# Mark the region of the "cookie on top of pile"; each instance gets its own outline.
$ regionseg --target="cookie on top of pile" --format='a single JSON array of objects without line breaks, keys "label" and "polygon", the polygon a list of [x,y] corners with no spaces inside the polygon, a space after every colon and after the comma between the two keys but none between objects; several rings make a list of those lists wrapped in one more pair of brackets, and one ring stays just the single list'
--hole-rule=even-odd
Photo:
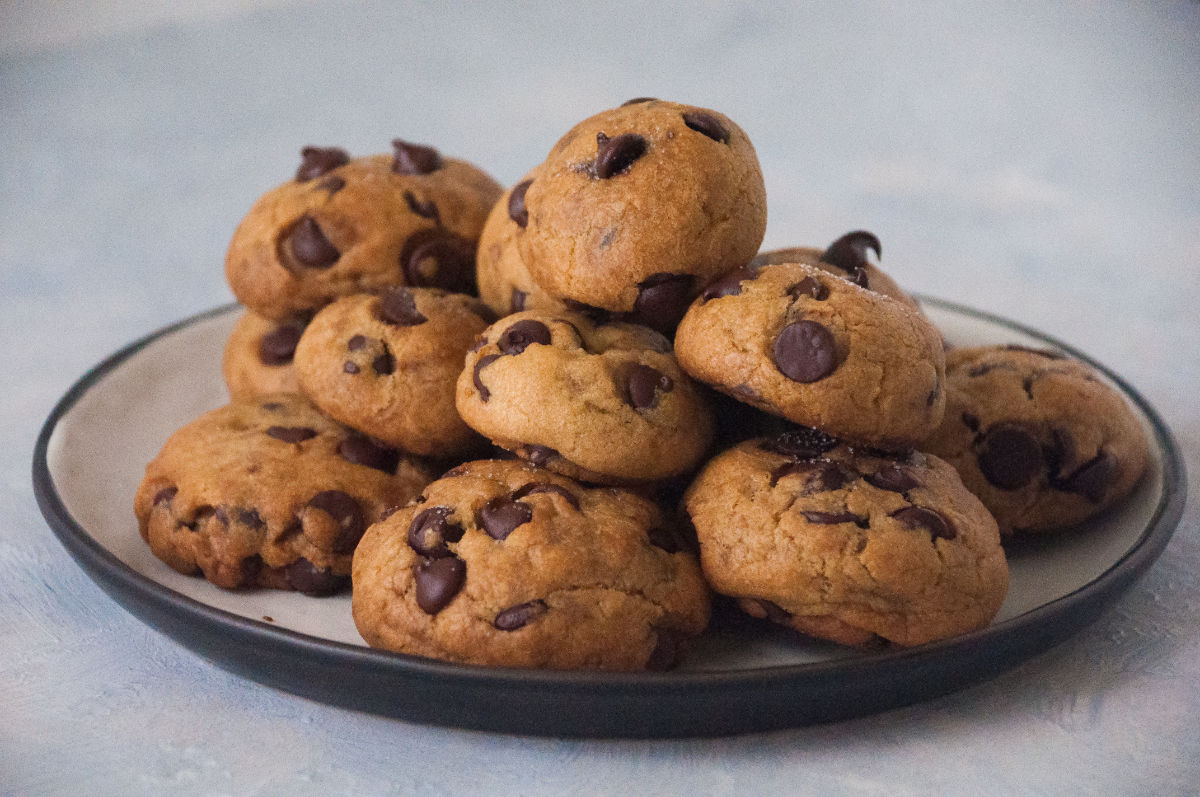
[{"label": "cookie on top of pile", "polygon": [[951,349],[914,300],[881,268],[882,242],[867,230],[848,232],[823,248],[798,246],[761,252],[767,208],[763,176],[748,135],[725,114],[696,106],[640,97],[575,124],[517,183],[504,190],[482,170],[427,146],[396,139],[391,154],[353,158],[339,148],[305,147],[296,176],[257,200],[230,241],[225,276],[245,311],[230,334],[221,366],[232,402],[175,433],[149,467],[134,506],[143,535],[161,560],[227,588],[277,588],[324,596],[350,585],[352,617],[367,644],[399,652],[483,665],[575,669],[660,669],[676,666],[707,624],[713,592],[730,598],[748,615],[846,645],[917,645],[987,626],[999,610],[1009,586],[1003,542],[1018,533],[1060,530],[1101,512],[1131,490],[1147,464],[1145,435],[1122,398],[1085,365],[1060,354],[1010,347]]}]

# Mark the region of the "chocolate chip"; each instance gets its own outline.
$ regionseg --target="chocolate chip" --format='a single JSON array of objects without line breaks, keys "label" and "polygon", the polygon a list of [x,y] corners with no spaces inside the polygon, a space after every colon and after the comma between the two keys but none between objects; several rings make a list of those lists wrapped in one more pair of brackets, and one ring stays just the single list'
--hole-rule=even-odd
[{"label": "chocolate chip", "polygon": [[341,457],[350,463],[364,466],[388,473],[395,473],[400,459],[400,454],[398,450],[363,435],[354,434],[341,440],[338,446],[338,451]]},{"label": "chocolate chip", "polygon": [[500,496],[490,500],[480,508],[477,520],[478,524],[492,537],[497,540],[504,540],[518,527],[532,520],[532,506],[515,500],[507,496]]},{"label": "chocolate chip", "polygon": [[787,294],[794,299],[806,296],[818,300],[824,300],[828,298],[830,294],[829,288],[818,280],[811,276],[807,276],[793,285],[788,289]]},{"label": "chocolate chip", "polygon": [[330,175],[316,184],[315,188],[319,190],[323,190],[327,192],[331,195],[336,193],[346,186],[346,180],[338,175]]},{"label": "chocolate chip", "polygon": [[416,591],[416,600],[420,608],[428,614],[437,614],[449,604],[461,589],[466,577],[466,563],[454,555],[424,561],[416,566],[414,572]]},{"label": "chocolate chip", "polygon": [[1011,363],[1003,362],[987,362],[975,366],[968,370],[967,375],[973,378],[981,376],[996,370],[1003,370],[1018,371],[1017,367]]},{"label": "chocolate chip", "polygon": [[512,290],[510,300],[510,313],[515,313],[522,312],[525,308],[526,304],[527,294],[514,286]]},{"label": "chocolate chip", "polygon": [[157,491],[152,501],[152,505],[156,506],[163,503],[169,503],[175,496],[178,492],[177,486],[170,486]]},{"label": "chocolate chip", "polygon": [[521,353],[530,345],[535,344],[549,345],[551,341],[551,333],[548,327],[541,322],[533,319],[525,319],[510,326],[504,331],[498,341],[497,346],[502,353],[508,355],[516,355]]},{"label": "chocolate chip", "polygon": [[978,432],[980,424],[979,418],[971,413],[964,411],[962,414],[961,419],[964,425],[970,430],[974,432]]},{"label": "chocolate chip", "polygon": [[378,318],[388,324],[405,327],[416,326],[424,323],[429,319],[418,311],[413,294],[408,290],[402,287],[396,287],[388,290],[381,296],[377,312]]},{"label": "chocolate chip", "polygon": [[820,260],[834,266],[852,275],[869,264],[865,252],[869,249],[874,251],[877,257],[881,257],[881,245],[879,239],[871,233],[866,231],[854,231],[844,235],[832,243],[821,256]]},{"label": "chocolate chip", "polygon": [[695,277],[689,274],[676,274],[661,272],[650,276],[638,284],[638,294],[634,303],[634,312],[635,320],[665,334],[670,334],[675,328],[686,311],[691,300]]},{"label": "chocolate chip", "polygon": [[344,588],[349,582],[349,576],[343,575],[336,575],[329,569],[318,568],[305,558],[300,558],[283,568],[285,577],[290,586],[303,594],[316,597],[330,595]]},{"label": "chocolate chip", "polygon": [[238,523],[244,526],[255,529],[259,529],[264,528],[265,524],[257,510],[253,509],[248,509],[239,507],[234,510],[235,517]]},{"label": "chocolate chip", "polygon": [[578,497],[565,488],[555,484],[544,482],[529,482],[513,492],[512,497],[515,500],[523,498],[529,495],[540,493],[552,493],[560,495],[576,510],[580,510],[580,503]]},{"label": "chocolate chip", "polygon": [[340,253],[327,238],[319,225],[312,217],[305,215],[293,226],[287,236],[286,245],[292,257],[299,265],[309,268],[322,270],[332,267],[340,257]]},{"label": "chocolate chip", "polygon": [[909,506],[892,513],[892,517],[898,520],[908,528],[923,528],[929,531],[933,540],[940,538],[950,540],[956,538],[956,531],[950,520],[940,513],[923,507]]},{"label": "chocolate chip", "polygon": [[304,323],[297,321],[290,321],[277,326],[260,339],[258,350],[259,360],[266,366],[281,366],[292,362],[296,346],[305,327]]},{"label": "chocolate chip", "polygon": [[440,215],[436,203],[432,200],[421,201],[410,191],[405,191],[403,195],[407,205],[414,214],[421,217],[439,221]]},{"label": "chocolate chip", "polygon": [[720,143],[728,144],[730,136],[729,132],[716,117],[709,113],[698,111],[689,111],[682,114],[683,120],[687,127],[708,137]]},{"label": "chocolate chip", "polygon": [[539,599],[515,605],[501,611],[497,614],[493,622],[494,627],[502,631],[513,631],[525,626],[548,611],[548,605],[543,601]]},{"label": "chocolate chip", "polygon": [[399,263],[408,285],[445,288],[447,291],[472,294],[475,289],[475,244],[447,230],[439,228],[425,228],[414,233],[406,240],[399,257]]},{"label": "chocolate chip", "polygon": [[400,139],[393,139],[392,144],[395,151],[392,166],[392,171],[399,174],[410,175],[421,175],[430,173],[442,167],[443,163],[441,156],[435,148],[406,142]]},{"label": "chocolate chip", "polygon": [[517,184],[510,193],[507,207],[509,218],[522,228],[528,227],[528,211],[525,205],[525,199],[526,193],[533,180],[526,180]]},{"label": "chocolate chip", "polygon": [[367,523],[361,506],[355,498],[340,490],[327,490],[318,493],[309,500],[307,506],[327,514],[336,522],[338,529],[332,547],[333,553],[348,553],[353,551],[365,531]]},{"label": "chocolate chip", "polygon": [[597,325],[607,323],[612,320],[613,315],[610,311],[571,299],[563,299],[563,303],[567,308],[584,316]]},{"label": "chocolate chip", "polygon": [[702,293],[701,297],[703,302],[722,297],[741,294],[742,282],[757,278],[758,271],[747,267],[743,267],[728,274],[709,284]]},{"label": "chocolate chip", "polygon": [[533,444],[528,444],[523,447],[526,458],[535,465],[540,467],[544,467],[552,460],[560,456],[558,451],[550,447]]},{"label": "chocolate chip", "polygon": [[360,373],[360,367],[352,361],[345,361],[343,365],[343,371],[348,374],[354,375]]},{"label": "chocolate chip", "polygon": [[260,405],[261,409],[272,412],[277,412],[283,410],[285,404],[274,401],[267,401],[269,402],[264,402]]},{"label": "chocolate chip", "polygon": [[350,338],[347,344],[348,351],[358,351],[364,349],[368,343],[368,339],[364,336],[360,334],[356,334]]},{"label": "chocolate chip", "polygon": [[395,372],[396,362],[394,357],[389,351],[385,351],[374,358],[372,362],[372,367],[376,374],[381,375],[389,375]]},{"label": "chocolate chip", "polygon": [[1029,484],[1040,470],[1043,463],[1041,449],[1033,435],[1023,428],[1014,424],[998,424],[987,431],[979,445],[977,460],[980,470],[989,483],[1003,490],[1014,490]]},{"label": "chocolate chip", "polygon": [[250,586],[255,583],[262,570],[264,564],[260,554],[253,554],[242,559],[239,565],[239,586]]},{"label": "chocolate chip", "polygon": [[864,476],[864,480],[876,488],[892,492],[902,493],[920,486],[920,481],[915,477],[910,469],[898,464],[890,464],[868,475]]},{"label": "chocolate chip", "polygon": [[318,432],[312,428],[304,427],[295,427],[271,426],[266,429],[266,434],[271,437],[287,443],[298,443],[312,438],[317,436]]},{"label": "chocolate chip", "polygon": [[296,181],[303,182],[317,178],[349,162],[348,152],[340,148],[326,148],[307,146],[301,149],[302,162],[295,176]]},{"label": "chocolate chip", "polygon": [[799,513],[810,523],[822,525],[833,525],[845,523],[853,523],[861,528],[866,528],[868,524],[867,519],[850,512],[842,512],[838,513],[818,511],[803,511]]},{"label": "chocolate chip", "polygon": [[490,399],[490,392],[482,382],[480,378],[480,372],[491,363],[503,356],[498,354],[488,354],[479,358],[474,367],[473,372],[473,383],[479,394],[481,401],[486,402]]},{"label": "chocolate chip", "polygon": [[659,394],[671,392],[674,386],[673,381],[670,377],[649,366],[639,363],[632,363],[627,366],[625,377],[626,383],[625,402],[635,409],[651,409],[657,405]]},{"label": "chocolate chip", "polygon": [[1116,481],[1120,473],[1120,463],[1115,457],[1102,449],[1095,457],[1084,464],[1069,476],[1061,488],[1078,494],[1094,503],[1099,503],[1104,497],[1111,484]]},{"label": "chocolate chip", "polygon": [[600,179],[608,179],[628,172],[634,162],[645,154],[648,144],[645,138],[637,134],[627,133],[611,138],[600,131],[597,135],[597,153],[593,167],[595,176]]},{"label": "chocolate chip", "polygon": [[834,462],[799,461],[786,463],[775,469],[770,476],[770,485],[774,486],[784,477],[797,475],[805,477],[805,494],[835,490],[842,488],[849,480],[848,474]]},{"label": "chocolate chip", "polygon": [[465,532],[462,526],[447,519],[454,511],[452,507],[442,506],[435,506],[424,510],[416,515],[409,527],[407,537],[408,545],[416,552],[426,557],[438,558],[452,555],[446,543],[459,541]]},{"label": "chocolate chip", "polygon": [[808,427],[800,427],[792,431],[784,432],[759,444],[761,449],[796,459],[813,459],[834,448],[840,443],[837,439],[822,431]]},{"label": "chocolate chip", "polygon": [[774,360],[779,371],[791,380],[801,383],[811,383],[825,378],[839,366],[835,338],[828,328],[817,322],[809,320],[802,320],[785,326],[776,339],[773,348]]},{"label": "chocolate chip", "polygon": [[631,105],[657,101],[657,98],[651,97],[638,97],[636,98],[630,99],[622,103],[620,107],[623,107]]}]

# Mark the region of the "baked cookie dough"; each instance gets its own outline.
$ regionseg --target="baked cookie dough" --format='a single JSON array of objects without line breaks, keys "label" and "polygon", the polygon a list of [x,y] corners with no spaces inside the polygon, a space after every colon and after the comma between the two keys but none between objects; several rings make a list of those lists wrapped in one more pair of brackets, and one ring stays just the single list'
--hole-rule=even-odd
[{"label": "baked cookie dough", "polygon": [[236,229],[228,250],[225,264],[227,281],[239,301],[260,315],[277,320],[316,310],[337,297],[399,285],[438,287],[473,293],[476,243],[486,216],[503,190],[491,177],[467,162],[441,156],[435,148],[395,140],[393,155],[381,154],[352,159],[341,149],[305,147],[296,178],[267,192],[257,200]]},{"label": "baked cookie dough", "polygon": [[659,480],[685,473],[697,465],[712,438],[713,418],[698,388],[678,366],[666,338],[646,327],[624,323],[595,324],[580,314],[527,311],[506,317],[489,327],[469,353],[457,384],[457,407],[465,422],[499,446],[553,470],[588,482],[625,483]]},{"label": "baked cookie dough", "polygon": [[312,595],[330,594],[348,585],[352,553],[363,532],[388,509],[409,502],[432,477],[422,464],[369,440],[327,418],[301,395],[283,393],[231,404],[205,414],[173,433],[147,468],[133,502],[140,530],[155,556],[182,574],[202,573],[211,583],[223,588],[260,587],[297,590]]},{"label": "baked cookie dough", "polygon": [[940,333],[913,307],[804,263],[781,263],[743,272],[738,279],[712,286],[692,304],[676,331],[675,352],[681,366],[696,379],[749,404],[802,425],[816,427],[849,440],[890,448],[909,448],[926,438],[941,421],[945,399],[943,390],[944,356]]},{"label": "baked cookie dough", "polygon": [[301,337],[295,352],[295,370],[303,390],[321,410],[345,424],[390,445],[415,454],[445,458],[466,454],[483,442],[462,420],[455,406],[455,386],[466,354],[476,336],[488,326],[491,315],[478,299],[437,289],[396,287],[377,295],[359,294],[341,298],[318,312]]},{"label": "baked cookie dough", "polygon": [[1148,465],[1148,443],[1141,424],[1121,396],[1085,363],[1052,350],[999,345],[953,349],[947,356],[946,411],[943,422],[924,447],[953,464],[966,484],[992,512],[1005,536],[1021,532],[1044,532],[1075,525],[1103,511],[1132,490]]},{"label": "baked cookie dough", "polygon": [[300,391],[293,364],[295,348],[308,321],[307,316],[280,322],[267,319],[245,309],[238,318],[227,340],[222,359],[222,374],[231,399],[235,401],[249,400],[271,393]]},{"label": "baked cookie dough", "polygon": [[765,188],[754,148],[743,130],[720,112],[689,105],[644,98],[600,113],[579,123],[557,142],[524,191],[525,228],[519,243],[531,276],[552,296],[623,315],[669,335],[693,297],[711,280],[748,262],[758,250],[767,224]]},{"label": "baked cookie dough", "polygon": [[881,639],[899,646],[913,646],[983,628],[995,617],[1007,592],[1008,570],[996,523],[981,503],[963,485],[953,467],[936,457],[915,452],[896,454],[849,446],[815,430],[798,431],[745,442],[711,459],[687,491],[684,502],[698,535],[704,574],[715,591],[736,598],[743,610],[817,637],[849,645],[868,645]]},{"label": "baked cookie dough", "polygon": [[418,500],[368,529],[354,556],[352,613],[359,631],[370,646],[416,655],[482,665],[530,668],[616,670],[667,669],[678,663],[689,639],[702,633],[709,618],[709,595],[693,553],[678,550],[663,513],[651,502],[614,488],[585,488],[571,480],[521,461],[482,460],[461,465],[428,486]]}]

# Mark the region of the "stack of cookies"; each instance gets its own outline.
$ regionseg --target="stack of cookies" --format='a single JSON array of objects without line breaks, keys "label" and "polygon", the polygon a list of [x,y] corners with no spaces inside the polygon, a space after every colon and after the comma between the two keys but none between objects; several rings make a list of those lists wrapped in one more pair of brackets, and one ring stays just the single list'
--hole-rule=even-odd
[{"label": "stack of cookies", "polygon": [[713,110],[641,97],[581,121],[507,192],[477,167],[399,139],[392,154],[354,158],[337,148],[304,148],[296,177],[257,201],[230,242],[225,276],[245,310],[227,342],[223,371],[233,402],[176,431],[149,467],[134,504],[143,537],[163,562],[226,588],[280,588],[322,596],[351,587],[353,620],[367,643],[393,651],[483,665],[567,669],[664,669],[675,666],[709,621],[712,592],[728,597],[749,615],[847,645],[917,645],[979,629],[993,620],[1009,587],[1003,542],[1019,534],[1063,529],[1102,511],[1131,490],[1147,464],[1145,434],[1122,398],[1085,365],[1055,353],[1010,346],[950,349],[919,307],[878,265],[882,243],[865,230],[847,233],[828,246],[759,252],[767,221],[764,181],[751,141],[733,121]]}]

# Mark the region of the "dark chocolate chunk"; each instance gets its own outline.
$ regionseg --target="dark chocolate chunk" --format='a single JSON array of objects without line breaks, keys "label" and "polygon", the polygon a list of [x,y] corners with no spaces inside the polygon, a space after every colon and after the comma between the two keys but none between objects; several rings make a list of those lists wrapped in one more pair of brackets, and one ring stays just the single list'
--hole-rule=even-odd
[{"label": "dark chocolate chunk", "polygon": [[507,496],[500,496],[490,500],[480,508],[477,520],[478,524],[493,538],[497,540],[504,540],[518,527],[532,520],[532,507],[528,504],[517,501]]},{"label": "dark chocolate chunk", "polygon": [[378,318],[386,323],[398,326],[407,327],[420,325],[428,320],[416,307],[415,298],[410,291],[402,287],[394,287],[383,293],[380,299],[377,312]]},{"label": "dark chocolate chunk", "polygon": [[244,526],[256,529],[264,528],[265,524],[257,510],[239,507],[234,510],[234,515],[238,523]]},{"label": "dark chocolate chunk", "polygon": [[354,550],[366,529],[366,519],[360,503],[355,498],[340,490],[328,490],[317,493],[309,501],[307,506],[328,514],[339,527],[332,547],[333,553],[348,553]]},{"label": "dark chocolate chunk", "polygon": [[956,531],[950,520],[940,513],[927,508],[915,506],[908,506],[895,512],[891,515],[909,528],[921,528],[926,529],[934,540],[940,538],[950,540],[956,538]]},{"label": "dark chocolate chunk", "polygon": [[551,341],[551,333],[548,327],[541,322],[533,319],[525,319],[509,326],[502,334],[497,343],[499,350],[506,355],[516,355],[521,353],[530,345],[535,344],[549,345]]},{"label": "dark chocolate chunk", "polygon": [[452,292],[473,294],[475,290],[475,243],[446,230],[439,228],[426,228],[413,233],[406,241],[399,256],[399,262],[407,284],[412,286],[439,287]]},{"label": "dark chocolate chunk", "polygon": [[247,587],[253,585],[257,580],[262,570],[264,564],[260,555],[256,553],[242,559],[239,565],[239,586]]},{"label": "dark chocolate chunk", "polygon": [[893,492],[902,493],[922,485],[912,473],[911,469],[898,464],[891,464],[863,477],[866,482],[880,489]]},{"label": "dark chocolate chunk", "polygon": [[687,127],[708,137],[720,143],[729,144],[730,133],[714,115],[700,111],[689,111],[682,114],[683,120]]},{"label": "dark chocolate chunk", "polygon": [[340,440],[338,447],[338,451],[341,457],[350,463],[361,465],[389,473],[395,473],[400,459],[400,454],[398,450],[363,435],[355,434]]},{"label": "dark chocolate chunk", "polygon": [[645,154],[649,143],[642,136],[632,133],[622,134],[612,138],[601,132],[597,134],[597,153],[594,163],[594,175],[600,179],[608,179],[627,172],[635,162]]},{"label": "dark chocolate chunk", "polygon": [[539,493],[552,493],[560,495],[576,510],[580,510],[580,503],[578,497],[562,486],[546,482],[529,482],[514,491],[511,497],[515,500]]},{"label": "dark chocolate chunk", "polygon": [[381,375],[389,375],[394,373],[396,365],[394,356],[389,352],[385,350],[372,361],[372,367],[376,374]]},{"label": "dark chocolate chunk", "polygon": [[873,250],[877,257],[881,257],[881,245],[879,239],[871,233],[866,231],[854,231],[844,235],[832,243],[821,256],[820,260],[834,266],[852,275],[865,267],[868,263],[866,253],[868,249]]},{"label": "dark chocolate chunk", "polygon": [[399,174],[412,175],[421,175],[430,173],[442,167],[443,163],[441,156],[435,148],[407,142],[396,138],[392,143],[394,150],[392,171]]},{"label": "dark chocolate chunk", "polygon": [[799,513],[810,523],[825,525],[833,525],[845,523],[853,523],[861,528],[866,528],[868,524],[868,519],[847,511],[838,513],[818,511],[803,511]]},{"label": "dark chocolate chunk", "polygon": [[175,496],[178,492],[178,486],[168,486],[157,491],[152,501],[152,505],[156,506],[163,503],[169,503]]},{"label": "dark chocolate chunk", "polygon": [[961,419],[964,425],[973,432],[978,432],[980,424],[979,418],[971,413],[964,411],[962,414]]},{"label": "dark chocolate chunk", "polygon": [[349,351],[358,351],[364,349],[368,343],[368,339],[364,336],[360,334],[353,335],[346,344]]},{"label": "dark chocolate chunk", "polygon": [[727,274],[709,284],[701,294],[702,301],[705,302],[726,296],[739,295],[742,290],[742,282],[754,279],[758,274],[758,270],[747,267],[743,267]]},{"label": "dark chocolate chunk", "polygon": [[1014,424],[1005,423],[993,426],[987,431],[978,445],[977,460],[980,470],[988,482],[1001,489],[1014,490],[1025,486],[1033,480],[1043,466],[1041,447],[1029,431]]},{"label": "dark chocolate chunk", "polygon": [[502,631],[513,631],[525,626],[548,611],[548,606],[543,600],[538,599],[515,605],[501,611],[497,614],[493,622],[494,627]]},{"label": "dark chocolate chunk", "polygon": [[635,409],[651,409],[657,405],[660,393],[667,393],[672,391],[674,386],[673,380],[668,376],[649,366],[639,363],[630,363],[625,370],[626,389],[625,394],[625,399],[628,404]]},{"label": "dark chocolate chunk", "polygon": [[302,162],[295,176],[296,181],[303,182],[317,178],[349,162],[348,152],[340,148],[326,148],[307,146],[301,149]]},{"label": "dark chocolate chunk", "polygon": [[278,325],[260,339],[258,350],[259,359],[265,366],[280,366],[292,362],[296,346],[306,325],[299,321],[290,321]]},{"label": "dark chocolate chunk", "polygon": [[403,195],[407,205],[414,214],[423,218],[434,220],[436,222],[440,222],[440,214],[436,204],[433,200],[420,201],[411,191],[405,191]]},{"label": "dark chocolate chunk", "polygon": [[794,430],[781,433],[774,437],[764,441],[759,445],[762,449],[797,459],[812,459],[836,447],[840,443],[837,439],[822,431],[808,427],[799,427]]},{"label": "dark chocolate chunk", "polygon": [[1066,479],[1061,488],[1080,495],[1094,503],[1100,503],[1110,486],[1120,477],[1120,463],[1115,457],[1102,449],[1095,457],[1082,465]]},{"label": "dark chocolate chunk", "polygon": [[801,383],[810,383],[823,379],[835,371],[839,364],[835,339],[832,332],[820,323],[809,320],[802,320],[787,325],[781,330],[773,346],[774,360],[779,371],[791,380]]},{"label": "dark chocolate chunk", "polygon": [[340,252],[328,239],[317,222],[310,216],[305,215],[291,227],[286,239],[286,245],[292,257],[299,265],[309,268],[322,270],[332,267],[340,257]]},{"label": "dark chocolate chunk", "polygon": [[415,516],[409,527],[407,537],[408,544],[414,551],[428,558],[438,558],[452,555],[447,543],[458,542],[465,532],[462,526],[447,519],[454,511],[452,507],[442,506],[435,506],[424,510]]},{"label": "dark chocolate chunk", "polygon": [[315,597],[330,595],[339,591],[349,584],[351,578],[347,575],[336,575],[331,570],[318,568],[305,558],[300,558],[284,567],[284,574],[288,583],[296,590],[306,595]]},{"label": "dark chocolate chunk", "polygon": [[490,392],[480,379],[480,372],[490,364],[502,356],[498,354],[488,354],[479,358],[474,367],[473,372],[473,383],[479,394],[481,401],[486,402],[490,399]]},{"label": "dark chocolate chunk", "polygon": [[458,557],[451,555],[421,562],[414,569],[417,604],[427,614],[437,614],[449,604],[462,588],[466,577],[466,563]]},{"label": "dark chocolate chunk", "polygon": [[638,284],[638,294],[635,300],[633,309],[635,320],[664,334],[671,334],[686,311],[691,300],[695,277],[689,274],[675,274],[662,272],[651,275]]},{"label": "dark chocolate chunk", "polygon": [[805,480],[805,494],[841,489],[850,479],[849,475],[835,463],[826,461],[815,461],[807,460],[789,462],[775,469],[770,476],[770,485],[775,486],[782,478],[794,475],[803,476]]},{"label": "dark chocolate chunk", "polygon": [[298,443],[312,438],[317,436],[318,432],[312,428],[304,427],[295,427],[271,426],[266,429],[266,434],[271,437],[287,443]]},{"label": "dark chocolate chunk", "polygon": [[532,180],[524,180],[516,185],[510,193],[507,207],[509,218],[522,228],[528,227],[528,211],[525,205],[525,197],[528,189],[532,183]]},{"label": "dark chocolate chunk", "polygon": [[817,279],[811,276],[807,276],[789,288],[787,292],[794,300],[804,296],[819,300],[826,300],[830,294],[829,288]]}]

